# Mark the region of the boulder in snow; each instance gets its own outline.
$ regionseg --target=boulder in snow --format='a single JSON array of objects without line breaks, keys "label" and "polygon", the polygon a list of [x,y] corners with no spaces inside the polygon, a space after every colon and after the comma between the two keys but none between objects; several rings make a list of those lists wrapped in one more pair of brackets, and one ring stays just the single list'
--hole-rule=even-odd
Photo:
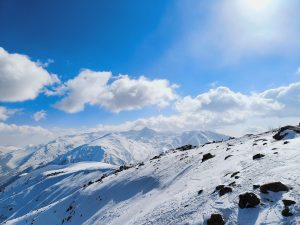
[{"label": "boulder in snow", "polygon": [[225,225],[225,223],[222,217],[222,215],[218,214],[212,214],[210,218],[210,219],[207,220],[207,225]]},{"label": "boulder in snow", "polygon": [[239,196],[239,207],[243,209],[244,208],[253,208],[257,206],[260,202],[260,199],[253,193],[248,192],[240,195]]},{"label": "boulder in snow", "polygon": [[285,192],[289,191],[289,188],[285,185],[280,182],[271,182],[273,183],[268,183],[263,185],[260,187],[260,191],[263,193],[268,193],[270,191],[274,192],[278,192],[285,191]]}]

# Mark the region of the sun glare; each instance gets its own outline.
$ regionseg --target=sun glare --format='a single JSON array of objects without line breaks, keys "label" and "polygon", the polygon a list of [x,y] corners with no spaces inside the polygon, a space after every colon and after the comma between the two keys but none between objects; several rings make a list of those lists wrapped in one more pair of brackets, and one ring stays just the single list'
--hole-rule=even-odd
[{"label": "sun glare", "polygon": [[266,12],[272,5],[272,1],[270,0],[248,0],[247,3],[248,3],[247,5],[251,11],[259,13],[264,12]]}]

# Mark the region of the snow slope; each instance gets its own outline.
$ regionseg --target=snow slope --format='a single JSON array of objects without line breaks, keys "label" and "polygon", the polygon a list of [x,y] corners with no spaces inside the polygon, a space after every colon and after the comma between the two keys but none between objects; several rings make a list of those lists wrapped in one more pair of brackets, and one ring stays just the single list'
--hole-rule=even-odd
[{"label": "snow slope", "polygon": [[212,141],[227,140],[228,136],[206,131],[202,131],[184,132],[179,134],[175,133],[165,133],[157,132],[148,128],[140,130],[135,130],[124,132],[109,133],[101,132],[86,133],[77,135],[72,135],[58,138],[44,145],[32,146],[21,149],[17,152],[13,151],[0,154],[0,161],[3,168],[0,177],[3,184],[6,179],[3,179],[3,174],[13,175],[50,164],[65,164],[86,161],[99,161],[119,165],[127,163],[133,163],[146,160],[157,154],[168,149],[187,144],[191,144],[198,145]]},{"label": "snow slope", "polygon": [[[300,187],[300,156],[299,152],[300,136],[287,140],[274,140],[272,131],[258,135],[249,135],[239,138],[217,143],[211,143],[185,151],[173,150],[131,167],[123,167],[119,169],[112,167],[101,165],[99,169],[90,162],[80,165],[51,165],[38,169],[23,176],[5,188],[5,191],[0,194],[0,216],[5,224],[123,224],[133,225],[150,224],[206,224],[207,219],[214,213],[221,214],[227,225],[236,224],[242,225],[279,224],[295,225],[300,223],[299,195]],[[257,195],[261,202],[257,207],[243,209],[239,208],[239,195],[246,192],[251,192]],[[262,185],[271,182],[280,182],[288,187],[289,191],[262,193],[259,188],[254,190],[253,185]],[[286,217],[282,216],[283,204],[282,199],[292,200],[297,203],[288,207],[294,216]],[[225,185],[232,188],[232,192],[220,196],[216,189],[217,185]],[[213,157],[202,162],[203,157],[209,152]],[[255,154],[261,154],[257,160],[252,159]]]}]

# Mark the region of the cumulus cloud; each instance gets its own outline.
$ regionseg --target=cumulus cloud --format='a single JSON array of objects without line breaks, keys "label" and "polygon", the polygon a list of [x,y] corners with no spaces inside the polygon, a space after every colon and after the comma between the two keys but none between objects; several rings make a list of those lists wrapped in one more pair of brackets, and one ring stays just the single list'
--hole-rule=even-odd
[{"label": "cumulus cloud", "polygon": [[111,72],[97,72],[85,69],[80,72],[78,76],[68,81],[60,88],[60,92],[66,92],[66,96],[60,101],[55,104],[55,107],[69,113],[75,113],[83,110],[86,104],[93,105],[98,105],[117,113],[124,110],[130,110],[139,109],[146,106],[152,106],[165,107],[177,97],[173,90],[178,86],[169,84],[168,80],[160,79],[156,79],[150,80],[143,76],[142,76],[137,79],[131,79],[128,75],[123,75],[113,78]]},{"label": "cumulus cloud", "polygon": [[47,114],[48,113],[44,110],[40,110],[42,111],[39,111],[35,113],[34,112],[33,119],[37,122],[41,120],[46,118]]},{"label": "cumulus cloud", "polygon": [[26,126],[28,125],[19,126],[15,124],[11,124],[1,123],[0,121],[0,141],[1,145],[5,145],[20,146],[20,147],[31,144],[39,144],[44,143],[54,138],[54,134],[50,131],[46,129],[39,126]]},{"label": "cumulus cloud", "polygon": [[28,56],[14,53],[14,54],[9,53],[0,47],[0,101],[5,102],[15,102],[28,100],[35,99],[45,86],[51,85],[59,81],[56,75],[50,74],[42,67],[39,63],[31,61]]},{"label": "cumulus cloud", "polygon": [[217,87],[219,88],[212,89],[205,93],[198,95],[195,99],[190,96],[185,97],[177,102],[176,107],[179,112],[193,112],[208,111],[214,113],[220,113],[229,112],[233,113],[237,112],[239,114],[243,113],[247,114],[264,114],[270,111],[281,109],[283,106],[278,102],[270,98],[264,97],[262,95],[256,94],[247,95],[237,92],[232,91],[227,87]]},{"label": "cumulus cloud", "polygon": [[202,93],[195,97],[187,96],[178,100],[175,105],[177,112],[170,116],[159,115],[148,118],[143,118],[123,123],[119,125],[99,125],[96,129],[105,130],[120,130],[139,129],[145,127],[149,127],[157,130],[166,131],[178,131],[198,129],[206,129],[224,132],[231,135],[237,136],[249,132],[249,126],[253,132],[255,129],[260,131],[272,128],[276,128],[281,125],[285,125],[289,123],[294,124],[298,124],[299,120],[300,96],[300,83],[294,83],[289,85],[268,90],[260,93],[244,94],[234,91],[226,87],[218,87]]}]

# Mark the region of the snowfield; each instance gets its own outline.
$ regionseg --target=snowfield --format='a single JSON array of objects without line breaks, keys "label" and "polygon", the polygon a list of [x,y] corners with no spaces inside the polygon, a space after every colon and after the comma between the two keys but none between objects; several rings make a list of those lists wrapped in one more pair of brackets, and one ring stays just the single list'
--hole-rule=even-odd
[{"label": "snowfield", "polygon": [[[161,224],[225,224],[223,223],[209,223],[212,214],[220,214],[226,225],[273,225],[277,224],[288,225],[300,224],[300,210],[299,206],[300,198],[300,156],[299,151],[300,139],[298,135],[290,135],[291,131],[280,141],[273,138],[275,131],[256,135],[247,135],[240,138],[219,142],[205,144],[198,147],[189,146],[165,152],[160,150],[156,156],[151,159],[120,167],[102,162],[77,162],[58,165],[48,164],[25,174],[6,186],[0,194],[0,221],[4,224],[44,224],[120,224],[124,225]],[[248,192],[253,193],[259,200],[259,204],[247,209],[251,204],[247,203],[245,208],[241,208],[241,202],[239,196]],[[273,182],[281,182],[279,186],[274,187]],[[143,143],[150,139],[145,137]]]}]

